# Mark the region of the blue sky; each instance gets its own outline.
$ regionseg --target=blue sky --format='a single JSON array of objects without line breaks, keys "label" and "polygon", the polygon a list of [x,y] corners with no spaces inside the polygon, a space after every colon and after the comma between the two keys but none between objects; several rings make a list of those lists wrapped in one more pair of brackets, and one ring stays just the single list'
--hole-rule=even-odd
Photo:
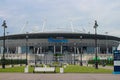
[{"label": "blue sky", "polygon": [[[71,31],[70,22],[72,21],[75,32],[86,32],[94,33],[93,24],[94,26],[94,20],[97,20],[98,22],[98,33],[101,34],[105,34],[105,32],[108,32],[109,35],[112,35],[120,37],[120,0],[0,0],[0,24],[2,25],[3,20],[6,20],[8,28],[5,30],[11,34],[16,34],[21,33],[20,31],[22,30],[23,26],[26,26],[22,32],[24,33],[27,32],[33,32],[42,31],[43,22],[46,22],[44,31]],[[0,35],[3,35],[3,29],[4,28],[0,27]]]}]

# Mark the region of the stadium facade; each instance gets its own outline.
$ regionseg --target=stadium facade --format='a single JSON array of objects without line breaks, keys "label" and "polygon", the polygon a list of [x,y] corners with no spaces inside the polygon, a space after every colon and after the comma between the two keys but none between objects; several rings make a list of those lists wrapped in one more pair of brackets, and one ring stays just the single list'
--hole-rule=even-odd
[{"label": "stadium facade", "polygon": [[[79,63],[80,57],[81,59],[80,54],[84,55],[83,56],[83,61],[86,60],[93,58],[95,55],[95,34],[76,33],[72,33],[64,32],[65,33],[59,32],[45,32],[41,33],[32,33],[22,34],[8,35],[6,36],[5,45],[6,49],[5,50],[5,57],[9,59],[12,57],[14,59],[25,59],[26,57],[25,53],[27,52],[28,54],[28,59],[29,63],[35,63],[36,60],[39,63],[47,63],[45,64],[51,63],[55,61],[58,61],[62,63],[69,63],[71,64],[75,62],[75,63]],[[114,36],[106,35],[102,35],[98,34],[97,37],[97,50],[98,56],[104,57],[108,56],[111,57],[114,49],[115,50],[118,47],[120,39],[120,38]],[[2,59],[3,47],[3,36],[1,36],[0,39],[0,55]]]}]

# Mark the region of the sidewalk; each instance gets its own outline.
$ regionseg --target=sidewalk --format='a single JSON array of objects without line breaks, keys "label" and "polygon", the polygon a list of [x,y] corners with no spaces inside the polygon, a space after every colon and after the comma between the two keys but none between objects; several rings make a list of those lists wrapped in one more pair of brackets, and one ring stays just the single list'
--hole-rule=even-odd
[{"label": "sidewalk", "polygon": [[112,66],[106,66],[104,67],[100,65],[99,68],[110,69],[112,69],[113,71],[114,67]]},{"label": "sidewalk", "polygon": [[108,74],[84,74],[74,73],[60,74],[42,74],[38,73],[34,74],[33,73],[29,74],[21,73],[0,73],[0,80],[120,80],[120,75]]},{"label": "sidewalk", "polygon": [[[105,66],[103,67],[102,65],[98,65],[98,68],[110,69],[112,69],[113,71],[114,67],[115,66]],[[88,66],[92,67],[94,66],[90,64]]]}]

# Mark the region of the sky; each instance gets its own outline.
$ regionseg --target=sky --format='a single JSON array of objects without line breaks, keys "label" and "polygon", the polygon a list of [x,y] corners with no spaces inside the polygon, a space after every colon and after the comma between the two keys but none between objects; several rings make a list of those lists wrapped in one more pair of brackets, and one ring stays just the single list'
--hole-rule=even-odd
[{"label": "sky", "polygon": [[[96,19],[99,26],[97,28],[97,33],[100,34],[105,34],[105,32],[109,32],[108,33],[107,35],[111,35],[115,36],[120,37],[120,0],[0,0],[0,23],[2,26],[3,20],[6,20],[6,23],[8,27],[6,30],[6,33],[9,32],[9,34],[17,34],[29,32],[29,33],[34,32],[42,32],[43,26],[44,23],[44,32],[51,31],[56,31],[72,32],[71,25],[72,22],[72,25],[75,33],[76,32],[87,33],[89,32],[93,34],[94,32],[94,27],[93,29],[94,23],[94,22]],[[3,35],[3,29],[1,25],[0,30],[0,36]]]}]

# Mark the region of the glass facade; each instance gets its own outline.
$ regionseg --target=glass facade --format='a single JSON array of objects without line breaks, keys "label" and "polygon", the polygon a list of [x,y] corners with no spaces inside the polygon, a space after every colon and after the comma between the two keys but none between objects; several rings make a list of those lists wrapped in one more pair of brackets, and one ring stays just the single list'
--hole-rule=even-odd
[{"label": "glass facade", "polygon": [[[62,62],[71,64],[75,64],[77,62],[79,63],[81,53],[87,55],[91,54],[94,55],[95,53],[95,44],[94,35],[87,34],[85,35],[82,34],[83,36],[81,40],[80,37],[81,34],[72,34],[72,33],[70,34],[36,34],[37,35],[32,34],[28,34],[29,37],[27,42],[26,39],[24,35],[15,36],[11,36],[11,38],[9,41],[8,39],[6,45],[7,49],[6,52],[11,54],[18,54],[20,53],[25,56],[21,57],[25,59],[26,58],[25,55],[27,50],[28,52],[28,54],[33,56],[29,59],[34,62],[35,62],[36,59],[37,63],[45,63],[58,62],[62,63]],[[113,38],[114,39],[109,39],[109,36],[108,39],[110,40],[107,40],[107,48],[106,45],[106,40],[105,36],[101,36],[101,34],[98,38],[100,39],[97,42],[97,53],[100,54],[112,54],[113,50],[115,50],[116,49],[118,45],[118,41],[117,40]],[[0,53],[3,53],[3,45],[1,40],[0,43]],[[14,39],[15,38],[17,39]]]}]

